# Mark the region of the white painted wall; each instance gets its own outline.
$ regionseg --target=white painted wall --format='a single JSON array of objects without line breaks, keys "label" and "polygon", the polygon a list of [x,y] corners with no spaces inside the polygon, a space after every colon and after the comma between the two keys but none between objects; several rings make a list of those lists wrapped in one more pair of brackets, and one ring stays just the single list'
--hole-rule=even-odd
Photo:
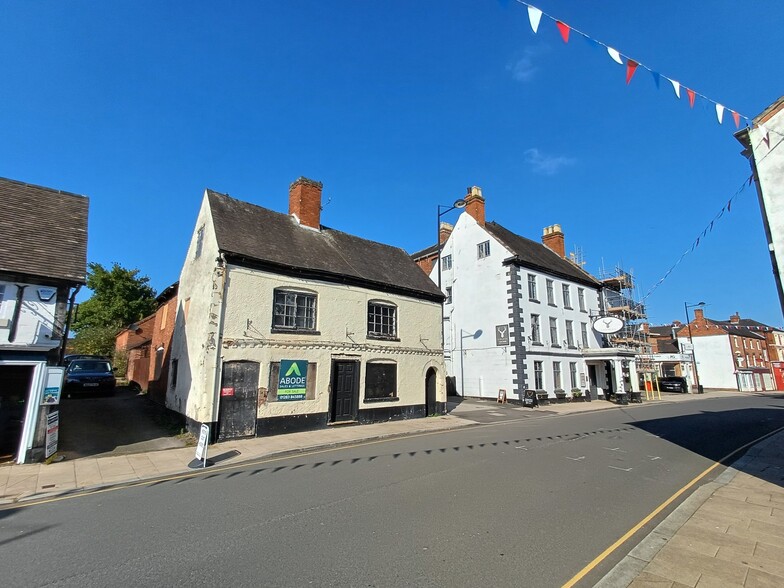
[{"label": "white painted wall", "polygon": [[[442,259],[451,254],[453,268],[441,270],[442,290],[452,287],[452,304],[445,304],[444,339],[448,374],[455,377],[458,393],[474,397],[497,398],[499,389],[505,389],[511,397],[513,385],[511,346],[496,346],[495,327],[513,322],[509,317],[508,268],[502,262],[513,254],[496,240],[467,213],[463,211],[442,251]],[[519,270],[527,354],[527,388],[534,388],[534,361],[543,361],[545,389],[553,395],[553,363],[561,361],[562,386],[568,393],[571,388],[568,362],[577,362],[578,387],[587,388],[587,366],[580,353],[582,345],[580,324],[586,322],[589,348],[599,348],[599,340],[591,328],[589,314],[598,314],[599,304],[598,289],[523,268]],[[531,312],[540,315],[543,346],[533,346],[529,340]],[[529,272],[537,276],[539,302],[529,301],[527,281]],[[559,347],[553,347],[549,341],[549,317],[558,320]],[[573,321],[574,349],[568,349],[564,344],[566,337],[566,320]],[[547,305],[545,278],[553,279],[555,306]],[[490,256],[478,260],[477,244],[490,239]],[[570,284],[571,310],[563,307],[562,284]],[[586,311],[579,311],[578,288],[584,288]],[[431,280],[437,283],[437,266],[430,273]],[[586,386],[580,386],[582,373]]]},{"label": "white painted wall", "polygon": [[[0,281],[0,292],[4,292],[0,300],[0,348],[11,349],[26,349],[47,350],[55,348],[60,344],[60,339],[52,339],[57,303],[57,289],[53,287],[31,284]],[[11,323],[16,304],[17,284],[25,287],[23,294],[15,339],[12,343],[8,341]],[[48,301],[42,300],[38,293],[39,288],[55,293]]]},{"label": "white painted wall", "polygon": [[772,243],[770,245],[775,253],[779,268],[779,279],[784,285],[784,184],[781,180],[784,174],[784,109],[782,109],[763,124],[767,131],[767,139],[764,131],[758,127],[749,130],[749,138],[757,168],[762,196],[769,225]]},{"label": "white painted wall", "polygon": [[[449,375],[455,376],[458,394],[474,397],[497,398],[499,389],[505,389],[510,396],[512,391],[512,365],[511,346],[496,346],[495,325],[508,325],[511,321],[509,317],[507,287],[507,268],[502,264],[503,260],[511,256],[511,252],[494,239],[468,213],[463,212],[459,217],[449,238],[442,251],[442,257],[452,255],[452,269],[442,271],[442,290],[452,287],[452,304],[445,304],[444,341],[445,354],[451,359],[447,365]],[[482,259],[477,258],[477,245],[490,239],[490,255]],[[437,283],[437,267],[433,268],[431,279]]]},{"label": "white painted wall", "polygon": [[[717,335],[693,337],[694,351],[700,383],[704,388],[725,389],[737,389],[737,382],[729,335]],[[684,339],[685,343],[689,341]]]},{"label": "white painted wall", "polygon": [[[178,308],[172,340],[170,372],[166,401],[166,406],[199,422],[208,422],[212,420],[214,402],[212,393],[215,389],[215,367],[219,359],[217,348],[222,305],[224,269],[216,262],[219,254],[210,210],[205,192],[181,273],[178,290]],[[201,256],[196,257],[197,230],[204,226],[204,233]],[[176,361],[176,386],[172,386]]]}]

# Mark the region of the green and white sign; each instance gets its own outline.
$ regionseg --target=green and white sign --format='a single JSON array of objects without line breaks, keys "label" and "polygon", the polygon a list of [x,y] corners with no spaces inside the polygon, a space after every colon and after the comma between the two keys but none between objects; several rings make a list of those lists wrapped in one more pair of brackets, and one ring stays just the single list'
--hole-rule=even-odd
[{"label": "green and white sign", "polygon": [[277,398],[280,401],[285,401],[304,400],[306,397],[307,373],[308,362],[305,360],[281,360],[280,365]]}]

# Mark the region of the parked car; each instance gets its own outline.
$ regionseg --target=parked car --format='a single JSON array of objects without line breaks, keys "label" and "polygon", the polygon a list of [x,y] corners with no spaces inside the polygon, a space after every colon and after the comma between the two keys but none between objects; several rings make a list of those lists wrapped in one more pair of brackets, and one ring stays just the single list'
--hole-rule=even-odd
[{"label": "parked car", "polygon": [[684,377],[674,376],[666,376],[658,378],[658,383],[660,391],[667,391],[684,393],[688,393],[688,383]]},{"label": "parked car", "polygon": [[109,358],[105,356],[98,355],[82,354],[70,354],[64,356],[63,361],[63,365],[66,367],[73,361],[77,359],[88,359],[109,360]]},{"label": "parked car", "polygon": [[65,372],[65,379],[63,389],[65,393],[93,393],[113,394],[115,390],[116,380],[113,369],[109,361],[105,359],[74,359],[69,362]]}]

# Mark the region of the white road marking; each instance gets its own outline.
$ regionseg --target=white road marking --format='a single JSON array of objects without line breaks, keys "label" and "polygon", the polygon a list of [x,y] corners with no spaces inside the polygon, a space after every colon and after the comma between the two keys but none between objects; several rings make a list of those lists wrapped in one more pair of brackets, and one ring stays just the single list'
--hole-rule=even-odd
[{"label": "white road marking", "polygon": [[631,471],[634,468],[623,468],[610,465],[609,468],[615,469],[627,472]]},{"label": "white road marking", "polygon": [[514,448],[518,449],[522,449],[528,451],[528,449],[524,446],[517,446]]},{"label": "white road marking", "polygon": [[657,460],[662,458],[656,456],[646,456],[652,461]]},{"label": "white road marking", "polygon": [[575,461],[580,461],[585,459],[585,456],[577,457],[576,458],[572,457],[566,456],[568,460],[569,459]]}]

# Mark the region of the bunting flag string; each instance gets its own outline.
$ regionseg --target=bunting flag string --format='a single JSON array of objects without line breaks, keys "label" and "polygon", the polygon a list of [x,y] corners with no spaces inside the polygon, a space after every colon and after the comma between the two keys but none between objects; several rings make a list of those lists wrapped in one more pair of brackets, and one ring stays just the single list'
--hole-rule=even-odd
[{"label": "bunting flag string", "polygon": [[699,247],[701,240],[705,238],[708,233],[712,232],[714,225],[725,213],[730,213],[733,203],[737,198],[745,189],[753,184],[754,178],[752,174],[748,179],[744,181],[740,187],[721,209],[711,220],[691,244],[680,256],[677,260],[651,288],[640,302],[644,303],[663,282],[667,279],[683,260],[687,255],[693,252]]},{"label": "bunting flag string", "polygon": [[[646,65],[622,53],[616,49],[599,40],[594,38],[583,32],[544,12],[540,9],[523,0],[515,0],[520,4],[527,7],[530,25],[534,33],[538,33],[543,16],[555,23],[564,42],[568,43],[571,31],[585,38],[591,45],[604,47],[612,60],[621,65],[626,64],[626,85],[630,83],[638,67],[642,67],[651,73],[658,89],[662,77],[670,82],[677,98],[681,99],[681,88],[686,90],[690,108],[694,108],[695,102],[698,97],[703,101],[714,104],[719,125],[723,124],[724,112],[729,110],[736,128],[740,128],[741,118],[745,121],[747,126],[752,125],[754,121],[749,117],[744,115],[693,89],[683,85],[679,82],[654,70]],[[769,147],[769,137],[765,131],[767,138],[765,142]]]}]

